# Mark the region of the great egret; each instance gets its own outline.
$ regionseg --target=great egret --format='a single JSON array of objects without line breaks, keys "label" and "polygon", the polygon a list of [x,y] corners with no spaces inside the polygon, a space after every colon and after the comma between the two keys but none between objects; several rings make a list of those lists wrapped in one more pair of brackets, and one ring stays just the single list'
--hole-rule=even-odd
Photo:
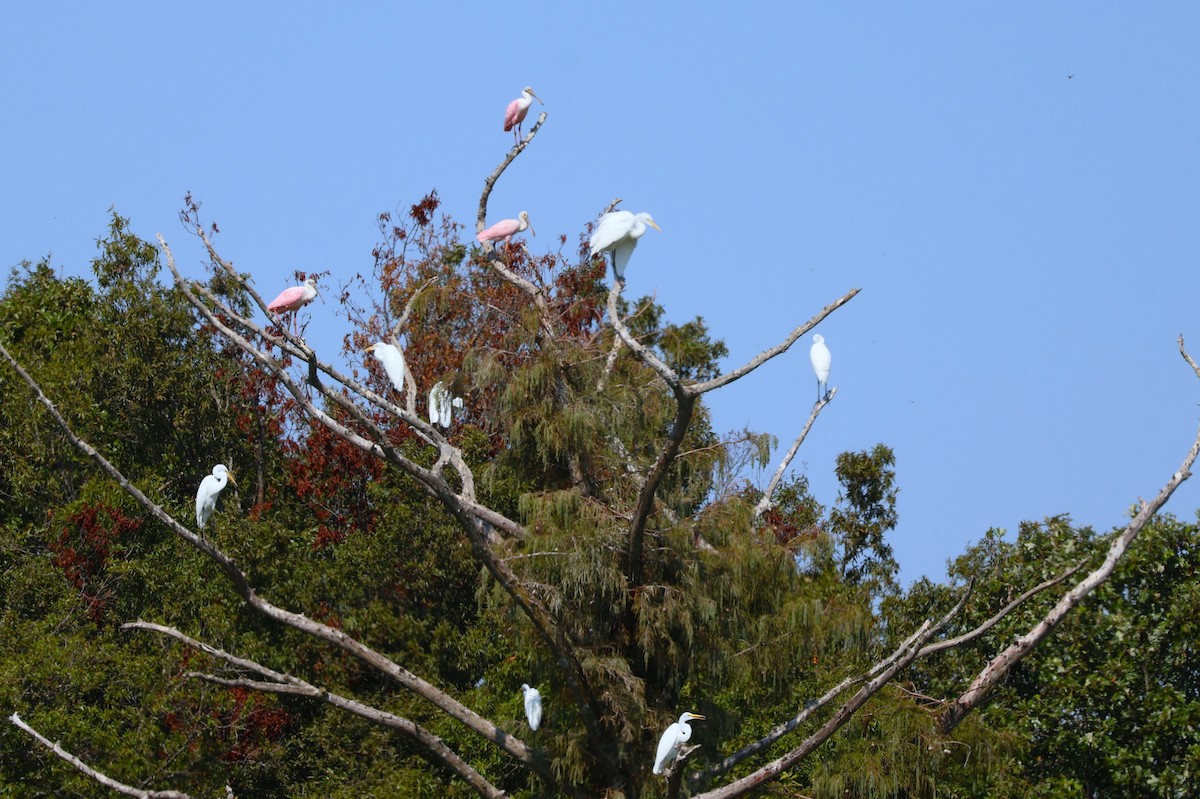
[{"label": "great egret", "polygon": [[439,424],[444,428],[449,428],[452,422],[453,408],[464,408],[464,400],[460,397],[452,397],[449,391],[440,380],[431,390],[429,394],[429,415],[431,424]]},{"label": "great egret", "polygon": [[504,119],[504,131],[514,130],[514,143],[519,141],[521,128],[521,124],[525,118],[532,103],[533,98],[537,98],[539,102],[544,105],[543,101],[536,95],[530,87],[526,86],[522,91],[522,95],[510,102],[506,108]]},{"label": "great egret", "polygon": [[663,734],[659,742],[653,770],[653,774],[661,774],[673,765],[682,746],[690,739],[692,731],[688,723],[689,720],[704,720],[705,716],[685,711],[679,718],[678,722],[671,724]]},{"label": "great egret", "polygon": [[[290,287],[282,292],[268,304],[267,309],[281,315],[284,312],[296,312],[302,307],[313,301],[318,296],[317,281],[316,277],[309,277],[304,285]],[[292,320],[295,322],[295,315]]]},{"label": "great egret", "polygon": [[405,363],[403,353],[397,346],[380,341],[366,348],[365,353],[371,353],[381,363],[389,379],[396,390],[403,393],[404,385]]},{"label": "great egret", "polygon": [[662,232],[649,213],[643,212],[636,214],[626,211],[615,211],[603,215],[598,222],[590,239],[590,253],[593,258],[599,252],[612,251],[614,272],[617,279],[623,283],[625,268],[637,244],[637,240],[645,233],[648,225]]},{"label": "great egret", "polygon": [[818,382],[818,401],[824,396],[827,391],[826,383],[830,374],[831,362],[831,354],[825,343],[822,335],[816,333],[813,337],[813,344],[810,350],[810,360]]},{"label": "great egret", "polygon": [[536,235],[530,225],[528,213],[524,210],[519,213],[519,219],[505,219],[496,223],[477,234],[477,240],[481,243],[488,241],[496,241],[503,240],[507,244],[515,234],[529,229],[532,235]]},{"label": "great egret", "polygon": [[522,684],[521,688],[524,698],[524,703],[525,711],[531,730],[537,731],[542,717],[542,700],[539,691],[535,688],[531,687],[527,684]]},{"label": "great egret", "polygon": [[223,490],[228,482],[236,486],[236,481],[232,472],[223,464],[218,464],[212,468],[212,473],[204,478],[199,487],[196,498],[196,518],[198,526],[203,529],[215,509],[218,494]]}]

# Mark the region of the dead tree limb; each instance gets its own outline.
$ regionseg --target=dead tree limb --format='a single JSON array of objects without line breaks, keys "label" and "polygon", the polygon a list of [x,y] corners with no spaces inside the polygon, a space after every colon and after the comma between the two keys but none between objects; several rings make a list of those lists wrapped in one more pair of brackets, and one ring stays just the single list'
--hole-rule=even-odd
[{"label": "dead tree limb", "polygon": [[[467,763],[442,740],[421,726],[407,719],[358,701],[315,686],[293,675],[276,671],[253,661],[233,655],[213,646],[190,637],[173,627],[138,620],[122,625],[122,629],[134,629],[155,632],[171,637],[192,648],[224,661],[239,669],[256,672],[267,680],[230,679],[199,672],[188,671],[183,676],[229,687],[245,687],[256,691],[295,695],[318,699],[361,718],[398,731],[412,739],[436,762],[453,771],[485,799],[499,799],[506,794],[493,785]],[[549,763],[540,773],[549,774]]]},{"label": "dead tree limb", "polygon": [[57,742],[52,742],[22,720],[15,711],[8,719],[17,727],[30,735],[60,758],[97,783],[123,794],[140,799],[191,799],[189,794],[173,790],[156,791],[139,789],[120,782],[100,772],[66,750]]}]

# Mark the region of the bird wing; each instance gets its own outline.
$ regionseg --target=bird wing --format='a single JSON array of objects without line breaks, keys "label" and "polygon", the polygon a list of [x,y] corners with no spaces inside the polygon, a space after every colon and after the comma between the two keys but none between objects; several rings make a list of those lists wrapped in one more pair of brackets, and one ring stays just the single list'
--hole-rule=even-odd
[{"label": "bird wing", "polygon": [[504,238],[513,235],[519,228],[519,221],[515,219],[506,219],[494,224],[478,234],[477,238],[481,243],[487,240],[495,240]]},{"label": "bird wing", "polygon": [[525,708],[527,716],[531,729],[536,731],[539,727],[542,715],[542,702],[539,692],[535,689],[530,689],[527,693],[525,700]]},{"label": "bird wing", "polygon": [[632,238],[622,239],[613,249],[614,259],[614,271],[617,277],[624,280],[625,269],[637,244],[637,240]]},{"label": "bird wing", "polygon": [[504,131],[509,131],[524,118],[521,112],[521,97],[511,101],[506,108],[504,119]]},{"label": "bird wing", "polygon": [[628,235],[634,223],[634,215],[627,211],[615,211],[603,215],[598,221],[590,239],[591,255],[612,248],[614,244]]},{"label": "bird wing", "polygon": [[291,287],[282,292],[267,306],[269,310],[275,311],[284,310],[294,310],[293,306],[304,297],[304,287]]},{"label": "bird wing", "polygon": [[204,527],[215,508],[218,489],[217,480],[213,475],[208,475],[202,481],[198,490],[196,500],[196,514],[198,526]]},{"label": "bird wing", "polygon": [[821,344],[814,344],[810,351],[810,360],[815,373],[818,379],[823,382],[828,378],[831,366],[831,353],[822,342]]},{"label": "bird wing", "polygon": [[676,722],[671,724],[663,734],[658,744],[655,762],[653,769],[653,774],[661,774],[673,762],[679,747],[679,729],[680,725]]}]

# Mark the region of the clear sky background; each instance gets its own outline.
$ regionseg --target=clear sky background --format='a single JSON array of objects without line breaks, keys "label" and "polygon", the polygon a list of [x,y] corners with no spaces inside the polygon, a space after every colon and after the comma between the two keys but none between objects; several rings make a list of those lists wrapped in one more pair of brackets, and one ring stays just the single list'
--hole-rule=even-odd
[{"label": "clear sky background", "polygon": [[[163,232],[186,270],[200,277],[203,257],[176,217],[186,191],[222,229],[217,246],[269,296],[290,283],[293,270],[333,270],[325,292],[371,266],[377,213],[404,209],[435,187],[456,220],[472,225],[482,183],[513,142],[501,129],[503,107],[528,83],[545,102],[548,122],[492,193],[490,220],[528,209],[538,234],[530,249],[557,248],[562,233],[572,254],[580,231],[616,196],[627,210],[652,212],[664,232],[644,236],[628,270],[630,296],[654,292],[675,322],[702,315],[731,350],[727,368],[744,362],[852,287],[863,293],[820,326],[834,355],[830,383],[839,389],[795,461],[826,505],[838,495],[832,471],[837,452],[887,443],[897,454],[900,523],[892,538],[904,580],[944,576],[945,563],[988,529],[1062,513],[1103,530],[1122,524],[1136,498],[1153,496],[1183,459],[1197,427],[1200,384],[1176,352],[1181,332],[1200,358],[1200,265],[1196,261],[1200,186],[1200,5],[1192,3],[517,3],[10,3],[1,28],[0,267],[49,256],[65,273],[86,275],[112,206],[146,239]],[[804,423],[816,393],[805,341],[752,376],[710,398],[719,428],[770,431],[785,449]],[[332,358],[346,329],[333,304],[314,304],[308,340]],[[1200,476],[1179,491],[1167,510],[1191,520],[1200,502]]]}]

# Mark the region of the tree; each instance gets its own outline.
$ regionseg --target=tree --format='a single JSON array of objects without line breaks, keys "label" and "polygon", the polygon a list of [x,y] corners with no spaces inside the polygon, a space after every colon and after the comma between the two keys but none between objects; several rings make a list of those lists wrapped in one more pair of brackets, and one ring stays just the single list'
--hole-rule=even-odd
[{"label": "tree", "polygon": [[[895,677],[920,659],[966,645],[1059,581],[1048,581],[946,639],[971,595],[969,588],[938,592],[929,616],[905,626],[879,624],[874,607],[893,591],[894,566],[884,536],[895,522],[893,461],[886,446],[839,461],[845,499],[826,516],[799,481],[784,482],[785,469],[835,389],[820,400],[762,492],[735,477],[738,463],[768,464],[769,441],[749,432],[721,438],[711,427],[703,396],[753,374],[858,294],[849,290],[748,363],[723,373],[716,362],[725,352],[700,319],[679,326],[662,324],[663,310],[647,299],[625,304],[619,282],[606,291],[601,259],[567,263],[554,254],[536,257],[517,244],[467,249],[431,193],[401,222],[383,216],[369,303],[349,306],[348,354],[376,340],[403,341],[409,374],[400,392],[369,362],[348,372],[313,350],[301,335],[273,323],[251,281],[222,258],[190,197],[182,217],[210,258],[212,275],[205,283],[184,279],[164,238],[158,240],[175,285],[167,292],[188,302],[200,325],[183,333],[176,354],[210,360],[197,391],[233,386],[207,423],[245,438],[189,457],[186,474],[200,474],[214,454],[256,470],[254,500],[245,516],[227,512],[205,536],[188,527],[186,480],[174,494],[140,468],[139,450],[107,443],[110,430],[73,421],[5,345],[0,354],[37,402],[37,419],[100,468],[106,507],[70,510],[82,534],[62,544],[76,575],[92,576],[118,540],[149,535],[154,557],[136,562],[174,602],[147,592],[125,608],[123,646],[161,657],[179,676],[156,684],[190,686],[174,716],[155,705],[149,711],[189,762],[202,763],[209,745],[240,796],[275,796],[313,778],[324,791],[516,795],[733,797],[785,779],[834,793],[833,765],[857,765],[860,791],[922,794],[931,785],[930,741],[949,740],[964,717],[1115,567],[1133,540],[1189,473],[1200,439],[1164,488],[1114,540],[1105,561],[1064,593],[1015,645],[950,687],[951,699],[932,717],[899,691]],[[656,737],[685,708],[707,716],[666,781],[649,773]],[[439,381],[466,400],[466,417],[448,430],[428,422],[421,410],[428,388]],[[520,683],[536,684],[546,701],[546,720],[535,734],[520,720]],[[491,188],[539,132],[544,114],[486,181],[475,225],[483,230]],[[341,789],[329,788],[331,763],[354,763],[354,753],[381,770],[360,766]],[[168,784],[182,774],[156,776],[129,760],[120,780]],[[121,236],[121,246],[148,264],[152,252]],[[219,776],[194,777],[197,791],[217,790]],[[13,713],[12,724],[31,736],[35,727]],[[121,702],[127,730],[134,703]],[[152,396],[156,380],[134,382]],[[414,753],[434,766],[413,766]]]}]

